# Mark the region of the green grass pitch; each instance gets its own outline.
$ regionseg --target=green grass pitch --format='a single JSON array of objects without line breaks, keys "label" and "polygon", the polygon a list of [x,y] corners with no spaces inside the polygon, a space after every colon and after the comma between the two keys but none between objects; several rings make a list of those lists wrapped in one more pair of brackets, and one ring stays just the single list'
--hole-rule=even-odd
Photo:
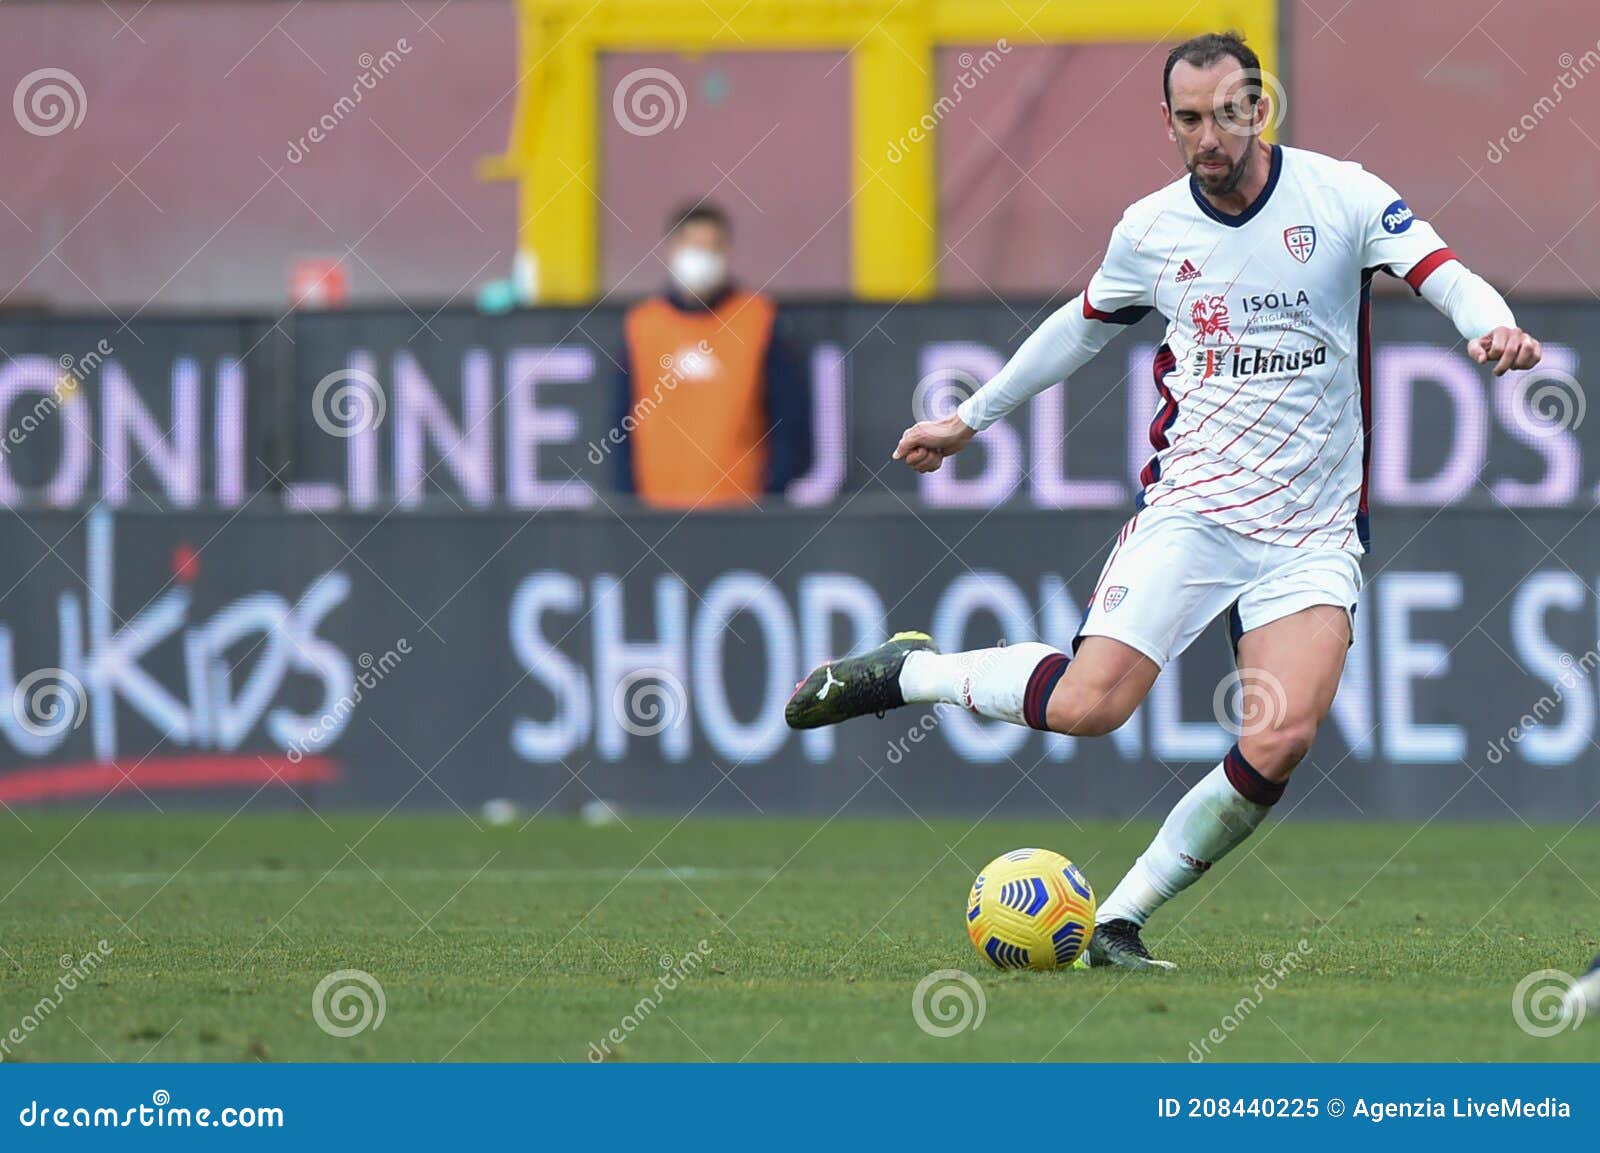
[{"label": "green grass pitch", "polygon": [[[1544,1039],[1524,1034],[1512,1015],[1512,989],[1533,969],[1581,970],[1600,946],[1600,829],[1286,822],[1270,826],[1151,923],[1150,944],[1183,967],[1177,974],[997,973],[973,950],[963,930],[964,897],[975,871],[1002,850],[1040,844],[1074,857],[1102,895],[1151,836],[1150,824],[984,821],[627,819],[627,827],[590,828],[563,817],[481,830],[462,817],[149,814],[0,813],[0,1035],[8,1060],[587,1060],[604,1041],[615,1060],[1128,1060],[1186,1062],[1211,1035],[1208,1060],[1600,1060],[1600,1021]],[[932,969],[970,971],[985,993],[982,1025],[946,1038],[927,1035],[912,1018],[912,990]],[[350,1037],[329,1036],[313,1019],[312,991],[329,972],[364,969],[383,986],[382,1025]],[[62,960],[93,952],[102,938],[110,952],[76,989],[61,990]],[[1304,959],[1269,989],[1263,962],[1299,950]],[[682,980],[662,978],[704,943]]]}]

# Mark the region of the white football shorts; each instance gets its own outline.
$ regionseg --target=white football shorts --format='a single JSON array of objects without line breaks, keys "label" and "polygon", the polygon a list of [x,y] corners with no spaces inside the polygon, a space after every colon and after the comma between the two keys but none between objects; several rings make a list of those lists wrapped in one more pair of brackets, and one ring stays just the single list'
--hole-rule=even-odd
[{"label": "white football shorts", "polygon": [[1132,647],[1162,666],[1185,650],[1218,616],[1226,612],[1234,644],[1243,634],[1315,605],[1339,605],[1353,619],[1363,579],[1355,555],[1335,548],[1298,548],[1256,540],[1186,510],[1149,506],[1134,516],[1122,529],[1102,571],[1077,637],[1108,636]]}]

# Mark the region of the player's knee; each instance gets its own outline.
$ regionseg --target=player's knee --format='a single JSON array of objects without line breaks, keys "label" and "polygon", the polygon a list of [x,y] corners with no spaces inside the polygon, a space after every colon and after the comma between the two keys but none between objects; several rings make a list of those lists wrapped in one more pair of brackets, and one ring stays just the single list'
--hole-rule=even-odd
[{"label": "player's knee", "polygon": [[1052,695],[1046,710],[1046,722],[1052,731],[1072,736],[1093,737],[1104,736],[1122,726],[1129,718],[1139,702],[1128,692],[1120,690],[1120,686],[1063,681]]},{"label": "player's knee", "polygon": [[1281,780],[1287,777],[1309,752],[1317,731],[1316,719],[1290,717],[1257,732],[1242,734],[1238,745],[1246,760],[1263,776],[1270,780]]}]

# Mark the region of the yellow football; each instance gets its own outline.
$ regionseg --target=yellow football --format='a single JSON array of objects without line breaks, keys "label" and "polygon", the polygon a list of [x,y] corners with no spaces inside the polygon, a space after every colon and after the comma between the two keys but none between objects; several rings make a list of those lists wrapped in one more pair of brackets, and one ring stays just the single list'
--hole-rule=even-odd
[{"label": "yellow football", "polygon": [[1050,969],[1070,967],[1087,945],[1094,930],[1096,901],[1088,880],[1068,858],[1049,850],[1025,847],[996,857],[977,877],[970,892],[967,911],[967,930],[976,948],[996,967]]}]

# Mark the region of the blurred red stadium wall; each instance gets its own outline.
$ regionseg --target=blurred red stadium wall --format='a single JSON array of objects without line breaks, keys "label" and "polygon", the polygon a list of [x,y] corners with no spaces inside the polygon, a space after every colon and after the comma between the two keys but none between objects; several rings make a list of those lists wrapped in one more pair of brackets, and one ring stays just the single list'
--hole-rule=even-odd
[{"label": "blurred red stadium wall", "polygon": [[[518,72],[510,0],[412,4],[349,0],[118,3],[12,0],[0,10],[0,76],[12,90],[38,68],[64,68],[82,80],[88,107],[81,126],[46,137],[27,133],[13,116],[0,118],[9,179],[0,193],[0,258],[8,269],[5,305],[32,301],[79,309],[274,308],[286,303],[289,265],[298,255],[345,255],[355,301],[447,300],[508,269],[517,238],[515,187],[478,181],[474,164],[505,146]],[[1290,142],[1359,160],[1391,181],[1490,279],[1523,293],[1583,295],[1600,243],[1600,55],[1600,20],[1590,0],[1464,0],[1447,9],[1418,0],[1284,2],[1284,57],[1265,55],[1287,82]],[[1177,170],[1156,116],[1161,44],[1060,48],[1017,45],[968,90],[940,125],[937,147],[944,240],[940,282],[949,294],[1040,294],[1083,283],[1120,208]],[[784,294],[843,294],[848,288],[850,148],[886,151],[896,143],[847,141],[849,71],[839,54],[728,55],[625,54],[607,60],[602,76],[608,90],[635,67],[665,66],[684,83],[688,113],[677,130],[641,139],[606,118],[602,267],[605,286],[629,294],[653,287],[662,273],[651,252],[672,203],[711,188],[737,219],[744,276]],[[363,73],[363,53],[379,57],[406,43],[396,65],[320,143],[294,147]],[[960,48],[939,53],[937,92],[953,92],[964,69]]]}]

